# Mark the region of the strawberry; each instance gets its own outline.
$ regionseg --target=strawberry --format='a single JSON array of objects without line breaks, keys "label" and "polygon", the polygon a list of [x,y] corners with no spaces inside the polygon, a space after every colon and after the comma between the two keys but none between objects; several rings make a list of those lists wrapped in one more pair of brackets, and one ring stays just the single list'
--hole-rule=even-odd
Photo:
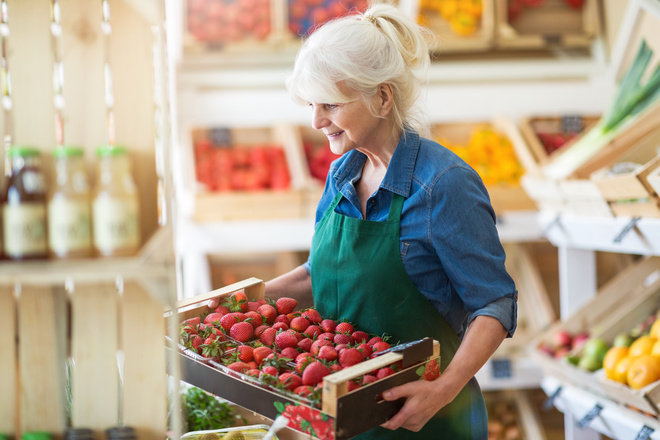
[{"label": "strawberry", "polygon": [[339,357],[339,362],[342,367],[348,367],[356,364],[362,362],[363,358],[362,353],[356,348],[348,348],[340,352]]},{"label": "strawberry", "polygon": [[335,330],[336,333],[346,333],[350,334],[354,332],[355,331],[353,325],[347,322],[341,322],[336,325]]},{"label": "strawberry", "polygon": [[367,333],[363,331],[354,331],[351,335],[352,338],[355,343],[365,343],[368,341],[369,337]]},{"label": "strawberry", "polygon": [[304,332],[310,325],[310,322],[305,318],[301,316],[293,319],[291,321],[289,325],[290,327],[291,328],[300,332]]},{"label": "strawberry", "polygon": [[383,342],[383,340],[382,338],[378,336],[374,336],[366,343],[371,346],[378,342]]},{"label": "strawberry", "polygon": [[320,361],[315,361],[306,366],[302,374],[302,385],[315,385],[321,382],[323,378],[327,375],[331,373],[329,368]]},{"label": "strawberry", "polygon": [[285,389],[292,391],[294,390],[302,384],[302,380],[301,377],[294,373],[284,373],[278,376],[279,382],[283,385]]},{"label": "strawberry", "polygon": [[315,339],[318,340],[324,340],[333,341],[335,334],[331,333],[322,333]]},{"label": "strawberry", "polygon": [[278,369],[276,367],[268,365],[262,367],[261,370],[263,374],[274,376],[276,377],[279,373]]},{"label": "strawberry", "polygon": [[314,388],[308,385],[301,385],[299,386],[293,390],[294,393],[302,397],[307,397],[314,392]]},{"label": "strawberry", "polygon": [[294,360],[297,356],[299,354],[300,354],[298,350],[295,349],[297,348],[291,347],[284,347],[286,348],[282,349],[280,353],[282,357],[289,358],[290,360]]},{"label": "strawberry", "polygon": [[336,333],[333,338],[333,342],[336,344],[349,344],[353,343],[353,339],[349,334],[343,333]]},{"label": "strawberry", "polygon": [[277,330],[271,327],[272,328],[268,328],[263,331],[260,337],[260,341],[266,346],[273,346],[277,334]]},{"label": "strawberry", "polygon": [[348,381],[348,390],[349,392],[357,389],[361,386],[359,382],[355,379]]},{"label": "strawberry", "polygon": [[270,348],[265,346],[261,346],[256,348],[253,350],[253,360],[258,363],[256,364],[261,364],[264,359],[269,355],[273,353],[273,350]]},{"label": "strawberry", "polygon": [[219,323],[221,318],[222,318],[223,314],[215,312],[209,314],[205,317],[204,322],[205,324],[218,323]]},{"label": "strawberry", "polygon": [[191,325],[191,326],[196,328],[201,322],[201,318],[199,317],[194,317],[185,320],[180,324],[185,325]]},{"label": "strawberry", "polygon": [[327,345],[325,346],[324,346],[319,349],[318,358],[322,360],[330,362],[335,360],[338,356],[338,354],[334,347]]},{"label": "strawberry", "polygon": [[223,315],[230,313],[231,313],[231,310],[227,307],[222,305],[218,305],[214,310],[215,313],[220,313]]},{"label": "strawberry", "polygon": [[293,312],[298,304],[298,301],[295,299],[287,297],[282,297],[276,300],[275,306],[277,310],[278,314],[283,315]]},{"label": "strawberry", "polygon": [[250,370],[250,366],[247,363],[238,361],[239,362],[234,362],[226,366],[229,368],[229,369],[240,373],[241,372],[245,371]]},{"label": "strawberry", "polygon": [[342,370],[344,368],[338,363],[332,363],[329,367],[332,373],[337,372]]},{"label": "strawberry", "polygon": [[271,327],[265,324],[261,324],[263,325],[260,325],[254,329],[254,335],[256,338],[260,338],[262,334],[266,329],[270,328]]},{"label": "strawberry", "polygon": [[199,347],[204,344],[204,339],[200,336],[199,335],[195,335],[190,342],[190,348],[198,353],[201,353],[202,349]]},{"label": "strawberry", "polygon": [[331,346],[333,345],[331,341],[325,340],[317,340],[312,343],[309,352],[313,355],[317,356],[319,352],[321,347],[327,345]]},{"label": "strawberry", "polygon": [[296,366],[295,369],[299,374],[302,374],[302,372],[306,366],[312,362],[316,361],[315,360],[314,356],[308,353],[300,353],[295,359]]},{"label": "strawberry", "polygon": [[246,363],[250,362],[254,360],[253,353],[254,349],[252,347],[245,345],[239,345],[241,346],[237,347],[238,356],[237,356],[239,360]]},{"label": "strawberry", "polygon": [[318,311],[314,309],[308,309],[304,311],[300,314],[311,322],[309,323],[318,324],[322,321],[322,318]]},{"label": "strawberry", "polygon": [[426,363],[424,374],[423,372],[422,379],[430,381],[434,380],[438,378],[440,374],[440,366],[437,361],[437,359],[434,359]]},{"label": "strawberry", "polygon": [[362,354],[364,359],[366,359],[370,357],[372,353],[372,347],[365,343],[362,343],[357,346],[357,348]]},{"label": "strawberry", "polygon": [[274,306],[268,304],[260,305],[256,312],[263,316],[265,322],[269,324],[273,324],[277,315],[277,311]]},{"label": "strawberry", "polygon": [[282,331],[277,334],[275,338],[275,346],[281,350],[287,347],[294,347],[297,345],[298,341],[294,334],[287,331]]},{"label": "strawberry", "polygon": [[246,319],[252,319],[251,323],[254,329],[255,329],[260,326],[263,325],[262,319],[262,315],[261,315],[255,311],[248,311],[246,312],[245,313]]},{"label": "strawberry", "polygon": [[201,346],[200,344],[201,350],[201,355],[207,358],[218,359],[223,353],[223,344],[215,339],[209,336]]},{"label": "strawberry", "polygon": [[334,333],[337,324],[335,320],[329,319],[323,319],[320,323],[320,328],[321,328],[323,332],[332,333]]},{"label": "strawberry", "polygon": [[220,323],[223,329],[228,332],[232,327],[232,326],[241,321],[240,320],[238,316],[237,317],[234,313],[230,313],[226,315],[225,315],[221,318]]},{"label": "strawberry", "polygon": [[243,312],[247,311],[247,297],[244,292],[240,291],[232,294],[229,298],[225,298],[225,299],[221,305],[223,305],[228,308],[232,312]]},{"label": "strawberry", "polygon": [[364,385],[375,382],[377,379],[377,377],[373,375],[369,374],[365,374],[362,378],[361,384]]},{"label": "strawberry", "polygon": [[274,321],[274,323],[281,322],[289,326],[291,321],[294,318],[287,315],[277,315]]},{"label": "strawberry", "polygon": [[385,367],[381,368],[377,371],[376,376],[377,380],[383,379],[384,378],[393,374],[395,374],[395,372],[392,368],[388,367]]},{"label": "strawberry", "polygon": [[257,368],[253,368],[244,373],[248,376],[256,378],[260,378],[259,377],[262,371]]},{"label": "strawberry", "polygon": [[303,338],[297,343],[296,347],[306,352],[310,352],[309,351],[313,342],[312,339],[308,338]]},{"label": "strawberry", "polygon": [[306,330],[302,333],[306,336],[312,339],[316,339],[322,332],[321,328],[319,326],[315,325],[311,325],[306,328]]},{"label": "strawberry", "polygon": [[334,346],[336,347],[335,348],[338,353],[339,353],[343,350],[348,348],[349,347],[348,344],[338,344]]},{"label": "strawberry", "polygon": [[284,331],[289,329],[289,327],[286,323],[282,322],[277,322],[272,325],[272,328],[274,328],[279,331],[279,330],[283,330]]},{"label": "strawberry", "polygon": [[233,325],[230,329],[230,336],[237,340],[241,342],[247,342],[252,338],[253,334],[253,328],[251,322],[240,322]]},{"label": "strawberry", "polygon": [[252,301],[248,301],[247,306],[247,311],[257,311],[258,307],[263,304],[255,300],[250,300]]},{"label": "strawberry", "polygon": [[372,349],[374,353],[383,351],[390,348],[390,344],[389,344],[386,342],[375,342],[377,343],[373,344]]}]

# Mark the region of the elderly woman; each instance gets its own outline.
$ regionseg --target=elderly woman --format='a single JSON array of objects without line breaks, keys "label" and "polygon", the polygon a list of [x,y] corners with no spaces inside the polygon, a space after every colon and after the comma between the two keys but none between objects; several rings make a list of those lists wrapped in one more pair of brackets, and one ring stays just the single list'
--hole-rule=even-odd
[{"label": "elderly woman", "polygon": [[394,7],[377,4],[362,14],[349,15],[329,22],[314,31],[298,53],[292,75],[287,80],[287,87],[295,100],[310,107],[313,127],[326,135],[332,151],[342,156],[332,164],[316,214],[316,225],[308,263],[265,283],[268,297],[291,296],[302,299],[312,294],[315,307],[325,317],[350,321],[363,330],[375,334],[389,333],[394,341],[406,342],[428,337],[441,341],[441,375],[434,381],[417,381],[392,388],[384,393],[385,400],[406,399],[403,408],[385,424],[362,435],[359,439],[487,439],[487,413],[481,391],[474,377],[506,336],[512,336],[516,326],[516,286],[504,267],[505,257],[495,225],[495,217],[486,189],[477,173],[448,149],[419,135],[423,128],[414,109],[430,63],[427,31]]}]

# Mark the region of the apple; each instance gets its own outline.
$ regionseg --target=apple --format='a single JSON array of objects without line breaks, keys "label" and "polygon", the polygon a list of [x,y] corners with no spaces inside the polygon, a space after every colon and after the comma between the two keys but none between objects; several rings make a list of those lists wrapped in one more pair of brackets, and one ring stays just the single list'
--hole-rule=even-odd
[{"label": "apple", "polygon": [[613,341],[613,346],[618,347],[630,347],[630,346],[634,340],[634,338],[628,333],[624,332],[617,335],[615,337]]},{"label": "apple", "polygon": [[559,359],[569,354],[570,352],[570,348],[566,346],[562,346],[557,348],[554,353],[554,357],[555,359]]},{"label": "apple", "polygon": [[571,346],[573,350],[578,350],[584,346],[585,344],[589,339],[589,333],[587,332],[581,332],[573,338],[571,345]]},{"label": "apple", "polygon": [[556,347],[570,347],[572,342],[573,337],[568,331],[564,330],[558,330],[554,335],[553,340]]},{"label": "apple", "polygon": [[599,359],[601,363],[610,347],[608,343],[601,338],[591,338],[585,343],[583,352],[584,352],[583,356],[593,357]]},{"label": "apple", "polygon": [[580,359],[577,365],[581,368],[592,372],[602,368],[602,358],[597,354],[584,354]]}]

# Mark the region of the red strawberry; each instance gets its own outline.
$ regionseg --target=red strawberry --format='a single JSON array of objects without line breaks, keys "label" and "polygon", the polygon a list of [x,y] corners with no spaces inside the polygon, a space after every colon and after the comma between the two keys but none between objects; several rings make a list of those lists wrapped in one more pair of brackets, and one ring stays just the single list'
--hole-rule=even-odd
[{"label": "red strawberry", "polygon": [[312,343],[312,344],[309,351],[312,355],[318,355],[320,348],[327,345],[331,346],[333,345],[331,341],[325,340],[317,340]]},{"label": "red strawberry", "polygon": [[221,317],[222,319],[223,314],[214,312],[209,314],[205,317],[204,322],[206,324],[214,323],[218,322],[219,324]]},{"label": "red strawberry", "polygon": [[267,304],[265,304],[258,307],[257,312],[263,316],[266,323],[271,324],[273,324],[277,315],[277,311],[274,306]]},{"label": "red strawberry", "polygon": [[287,389],[291,391],[295,390],[297,387],[301,386],[302,382],[301,377],[294,373],[283,373],[278,378],[280,382]]},{"label": "red strawberry", "polygon": [[321,328],[319,326],[315,325],[311,325],[307,327],[307,329],[302,333],[306,336],[312,339],[316,339],[322,332]]},{"label": "red strawberry", "polygon": [[248,301],[247,306],[247,311],[257,311],[258,307],[263,304],[254,300],[250,300],[252,301]]},{"label": "red strawberry", "polygon": [[190,325],[193,327],[197,327],[201,322],[201,318],[199,317],[194,317],[185,320],[180,324],[183,325]]},{"label": "red strawberry", "polygon": [[219,313],[220,313],[223,315],[230,313],[232,311],[227,307],[222,305],[218,305],[214,310],[214,312]]},{"label": "red strawberry", "polygon": [[277,309],[278,314],[283,314],[285,315],[294,311],[298,303],[299,302],[295,299],[287,297],[282,297],[276,300],[275,305]]},{"label": "red strawberry", "polygon": [[369,374],[365,374],[362,379],[362,385],[364,385],[375,382],[377,380],[376,376]]},{"label": "red strawberry", "polygon": [[336,363],[332,363],[329,368],[330,368],[331,372],[335,373],[333,372],[341,371],[343,368],[340,364]]},{"label": "red strawberry", "polygon": [[338,356],[338,354],[334,347],[328,345],[320,348],[319,351],[318,355],[319,359],[330,362],[335,360]]},{"label": "red strawberry", "polygon": [[299,332],[303,332],[310,326],[310,322],[305,318],[301,316],[293,319],[291,321],[289,325],[292,329],[296,330]]},{"label": "red strawberry", "polygon": [[390,344],[386,342],[375,342],[377,343],[373,344],[372,349],[374,353],[383,351],[390,348]]},{"label": "red strawberry", "polygon": [[233,325],[241,321],[240,320],[238,316],[237,317],[234,313],[230,313],[226,315],[225,315],[221,318],[220,323],[222,327],[225,331],[230,331]]},{"label": "red strawberry", "polygon": [[289,326],[292,318],[286,315],[277,315],[274,321],[274,323],[281,322]]},{"label": "red strawberry", "polygon": [[303,371],[306,366],[312,362],[316,361],[315,360],[314,356],[308,353],[301,353],[296,357],[295,361],[296,365],[295,370],[301,375]]},{"label": "red strawberry", "polygon": [[294,389],[294,393],[302,397],[307,397],[312,393],[314,392],[314,388],[308,385],[301,385]]},{"label": "red strawberry", "polygon": [[313,343],[312,339],[308,338],[304,338],[297,342],[296,347],[306,352],[309,352],[311,348],[312,343]]},{"label": "red strawberry", "polygon": [[251,323],[254,329],[255,329],[260,326],[263,325],[262,319],[262,315],[261,315],[255,311],[248,311],[245,313],[246,319],[252,319]]},{"label": "red strawberry", "polygon": [[335,330],[336,333],[346,333],[350,334],[354,332],[355,331],[353,325],[347,322],[341,322],[336,325]]},{"label": "red strawberry", "polygon": [[264,359],[273,352],[271,348],[265,346],[261,346],[256,348],[253,350],[253,360],[258,363],[256,364],[261,364]]},{"label": "red strawberry", "polygon": [[358,381],[354,379],[348,381],[348,390],[349,392],[357,389],[360,388],[360,383],[356,382]]},{"label": "red strawberry", "polygon": [[365,343],[368,341],[369,337],[367,333],[363,331],[354,331],[351,335],[351,336],[356,343]]},{"label": "red strawberry", "polygon": [[277,334],[275,338],[275,346],[281,350],[287,347],[294,347],[297,345],[298,341],[294,334],[288,331],[284,331]]},{"label": "red strawberry", "polygon": [[246,363],[250,362],[254,360],[253,353],[254,349],[252,347],[245,345],[239,345],[241,346],[237,347],[238,357],[239,360]]},{"label": "red strawberry", "polygon": [[241,342],[247,342],[252,338],[253,334],[253,328],[251,323],[247,322],[240,322],[233,325],[230,330],[230,336],[237,340]]},{"label": "red strawberry", "polygon": [[338,344],[334,346],[336,347],[335,348],[338,353],[339,353],[343,350],[348,348],[348,344]]},{"label": "red strawberry", "polygon": [[211,337],[208,337],[200,347],[202,356],[207,358],[216,359],[220,357],[223,353],[223,344]]},{"label": "red strawberry", "polygon": [[339,357],[339,362],[342,367],[348,367],[354,365],[363,361],[362,353],[358,349],[354,348],[348,348],[340,352]]},{"label": "red strawberry", "polygon": [[204,343],[204,339],[200,336],[199,335],[195,335],[192,339],[190,343],[190,348],[200,354],[202,349],[199,347]]},{"label": "red strawberry", "polygon": [[334,339],[335,334],[333,333],[322,333],[315,339],[319,340],[323,340],[333,341]]},{"label": "red strawberry", "polygon": [[431,381],[437,379],[440,374],[440,366],[438,363],[436,358],[426,363],[424,375],[422,375],[422,379]]},{"label": "red strawberry", "polygon": [[277,334],[277,330],[271,327],[272,328],[268,328],[263,331],[260,337],[260,341],[266,346],[273,346]]},{"label": "red strawberry", "polygon": [[329,319],[323,319],[320,323],[320,328],[321,328],[323,332],[334,333],[337,324],[335,320]]},{"label": "red strawberry", "polygon": [[376,378],[379,380],[384,378],[395,373],[395,372],[392,368],[388,367],[383,367],[378,370],[376,374]]},{"label": "red strawberry", "polygon": [[343,333],[336,333],[333,338],[333,342],[336,344],[349,344],[353,343],[353,339],[352,338],[349,334]]},{"label": "red strawberry", "polygon": [[289,327],[286,323],[282,322],[277,322],[273,324],[272,327],[273,328],[279,331],[279,330],[283,330],[284,331],[289,329]]},{"label": "red strawberry", "polygon": [[382,338],[378,336],[373,336],[367,343],[367,344],[372,346],[376,343],[379,342],[383,342],[383,340]]},{"label": "red strawberry", "polygon": [[228,365],[227,364],[227,368],[234,371],[241,372],[245,371],[250,370],[250,366],[247,363],[238,361],[239,362],[234,362]]},{"label": "red strawberry", "polygon": [[256,338],[260,338],[262,334],[266,329],[270,328],[270,326],[263,324],[254,329],[254,335]]},{"label": "red strawberry", "polygon": [[372,353],[372,347],[365,343],[363,343],[359,345],[358,344],[357,348],[362,354],[364,359],[366,359],[370,357]]},{"label": "red strawberry", "polygon": [[261,370],[263,374],[271,375],[276,377],[279,373],[278,369],[276,367],[268,365],[269,366],[263,366]]},{"label": "red strawberry", "polygon": [[259,377],[262,371],[257,368],[253,368],[244,373],[248,376],[256,378],[260,378]]},{"label": "red strawberry", "polygon": [[298,354],[300,354],[298,350],[295,349],[297,348],[291,347],[284,347],[286,348],[282,349],[280,353],[282,357],[288,358],[292,360],[296,358]]},{"label": "red strawberry", "polygon": [[322,321],[322,318],[318,311],[314,309],[308,309],[304,311],[300,314],[311,322],[309,323],[318,324]]},{"label": "red strawberry", "polygon": [[329,368],[325,365],[319,361],[314,361],[308,365],[303,371],[302,376],[302,385],[315,385],[321,382],[323,378],[327,375],[331,373]]}]

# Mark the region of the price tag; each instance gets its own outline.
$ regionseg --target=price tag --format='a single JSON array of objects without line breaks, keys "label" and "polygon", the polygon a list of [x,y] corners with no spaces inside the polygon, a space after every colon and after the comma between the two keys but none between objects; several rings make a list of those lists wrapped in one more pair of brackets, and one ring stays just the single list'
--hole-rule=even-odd
[{"label": "price tag", "polygon": [[507,358],[501,358],[497,359],[491,359],[491,374],[494,379],[503,379],[512,378],[511,360]]},{"label": "price tag", "polygon": [[576,115],[567,115],[561,118],[561,130],[566,133],[580,133],[583,129],[583,122],[581,117]]},{"label": "price tag", "polygon": [[562,391],[562,387],[560,385],[546,400],[543,404],[542,408],[546,411],[550,410],[554,407],[554,403]]},{"label": "price tag", "polygon": [[597,404],[580,420],[576,424],[578,428],[586,428],[591,422],[594,419],[599,415],[603,408],[600,404]]},{"label": "price tag", "polygon": [[216,146],[228,146],[232,144],[231,133],[229,129],[225,128],[214,128],[209,131],[209,137],[212,143]]},{"label": "price tag", "polygon": [[644,425],[635,438],[635,440],[648,440],[653,432],[654,432],[654,429],[645,425]]}]

